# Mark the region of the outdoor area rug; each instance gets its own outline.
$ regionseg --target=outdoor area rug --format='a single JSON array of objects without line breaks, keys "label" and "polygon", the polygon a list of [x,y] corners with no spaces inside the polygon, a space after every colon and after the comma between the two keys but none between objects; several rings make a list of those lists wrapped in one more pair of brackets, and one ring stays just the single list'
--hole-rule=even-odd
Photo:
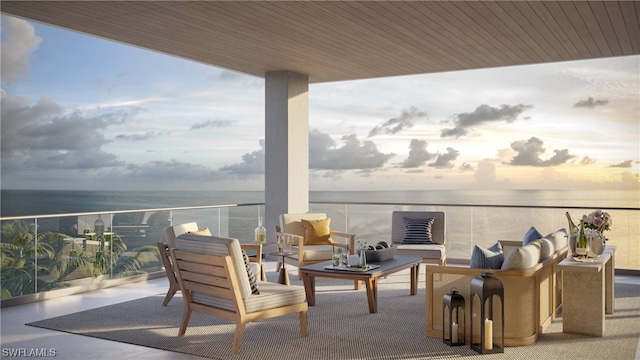
[{"label": "outdoor area rug", "polygon": [[[236,324],[194,312],[184,337],[177,336],[183,310],[182,298],[178,294],[167,307],[161,306],[164,294],[26,324],[38,327],[215,359],[448,359],[472,358],[480,355],[467,346],[449,347],[438,338],[430,338],[425,335],[425,293],[423,280],[416,296],[409,296],[409,275],[401,273],[379,280],[378,313],[369,314],[365,290],[354,291],[352,282],[328,279],[317,279],[316,306],[308,308],[309,337],[300,337],[298,314],[289,315],[248,324],[245,330],[240,355],[232,355],[230,350]],[[506,348],[504,354],[482,355],[487,359],[634,359],[640,335],[640,285],[616,284],[615,314],[606,316],[606,337],[599,338],[561,333],[561,320],[551,325],[534,345]],[[298,283],[297,276],[292,276],[292,282]]]}]

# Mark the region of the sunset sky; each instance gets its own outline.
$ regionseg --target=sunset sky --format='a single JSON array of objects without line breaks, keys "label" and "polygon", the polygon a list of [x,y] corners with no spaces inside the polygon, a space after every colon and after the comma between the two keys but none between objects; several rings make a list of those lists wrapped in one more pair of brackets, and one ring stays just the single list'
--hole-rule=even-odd
[{"label": "sunset sky", "polygon": [[[341,82],[309,85],[310,153],[310,190],[436,189],[616,189],[640,190],[640,56],[624,57]],[[3,189],[167,190],[262,190],[264,186],[264,79],[246,75],[7,16],[2,16],[1,185]]]}]

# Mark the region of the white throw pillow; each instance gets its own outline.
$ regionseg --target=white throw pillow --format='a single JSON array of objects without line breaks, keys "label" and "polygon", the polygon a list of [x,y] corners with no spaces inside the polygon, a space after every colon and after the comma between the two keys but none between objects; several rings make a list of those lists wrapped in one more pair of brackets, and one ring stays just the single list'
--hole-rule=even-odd
[{"label": "white throw pillow", "polygon": [[505,257],[505,259],[501,268],[503,270],[521,270],[528,269],[536,265],[540,261],[541,245],[539,244],[530,244],[525,246],[521,247],[515,249]]}]

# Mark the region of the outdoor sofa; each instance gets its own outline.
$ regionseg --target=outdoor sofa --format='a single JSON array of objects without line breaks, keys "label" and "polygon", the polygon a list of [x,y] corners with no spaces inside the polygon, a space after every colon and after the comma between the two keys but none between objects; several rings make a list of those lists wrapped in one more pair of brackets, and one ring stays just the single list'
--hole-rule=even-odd
[{"label": "outdoor sofa", "polygon": [[[465,299],[465,336],[468,343],[470,335],[470,288],[471,280],[486,272],[501,280],[504,288],[504,346],[519,346],[533,344],[543,330],[550,324],[562,302],[562,271],[558,269],[558,264],[568,256],[566,229],[561,229],[544,237],[552,242],[554,247],[548,257],[539,260],[532,266],[521,269],[498,269],[472,268],[468,265],[427,266],[426,275],[426,335],[432,337],[443,337],[443,297],[455,288]],[[505,263],[512,252],[518,252],[511,255],[512,259],[526,252],[522,241],[500,241]],[[494,324],[500,323],[500,302],[494,300]],[[477,296],[473,311],[479,313],[479,301]],[[474,331],[475,342],[479,342],[479,329]],[[494,341],[499,341],[498,334],[494,332]]]}]

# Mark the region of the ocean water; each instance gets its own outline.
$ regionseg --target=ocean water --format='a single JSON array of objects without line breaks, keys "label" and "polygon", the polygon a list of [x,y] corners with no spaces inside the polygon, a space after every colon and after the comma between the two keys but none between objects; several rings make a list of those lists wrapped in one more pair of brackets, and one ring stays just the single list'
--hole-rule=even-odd
[{"label": "ocean water", "polygon": [[[607,235],[611,244],[618,246],[616,265],[620,268],[640,269],[640,192],[614,191],[585,192],[581,191],[515,190],[503,191],[447,190],[443,191],[322,191],[309,192],[311,202],[346,202],[350,205],[317,203],[310,205],[310,211],[327,213],[332,219],[332,228],[357,234],[358,239],[375,242],[388,239],[390,232],[390,213],[395,210],[444,210],[447,217],[447,248],[449,258],[469,258],[474,245],[489,247],[498,240],[520,240],[529,227],[535,226],[543,235],[567,226],[565,211],[569,211],[575,220],[594,209],[604,209],[612,212],[614,227]],[[172,192],[142,191],[49,191],[1,190],[1,217],[88,212],[95,212],[231,204],[264,203],[264,192],[226,191],[197,192],[179,191]],[[199,225],[215,229],[220,235],[238,238],[242,242],[252,242],[258,211],[263,211],[263,207],[248,206],[218,210],[150,211],[104,218],[123,238],[130,248],[152,244],[163,236],[161,230],[170,220],[174,223],[197,221]],[[84,216],[39,220],[39,229],[60,231],[66,234],[81,233],[83,228],[92,228],[97,216]],[[559,209],[517,208],[519,206],[555,206]],[[461,205],[490,205],[490,207],[470,207]]]},{"label": "ocean water", "polygon": [[[260,191],[102,191],[24,190],[0,190],[0,217],[106,211],[164,208],[175,207],[251,203],[264,203],[264,193]],[[640,191],[602,191],[587,193],[583,191],[527,190],[483,191],[479,190],[431,190],[427,191],[310,191],[310,201],[388,203],[407,203],[492,205],[547,206],[597,208],[631,208],[640,209]]]}]

